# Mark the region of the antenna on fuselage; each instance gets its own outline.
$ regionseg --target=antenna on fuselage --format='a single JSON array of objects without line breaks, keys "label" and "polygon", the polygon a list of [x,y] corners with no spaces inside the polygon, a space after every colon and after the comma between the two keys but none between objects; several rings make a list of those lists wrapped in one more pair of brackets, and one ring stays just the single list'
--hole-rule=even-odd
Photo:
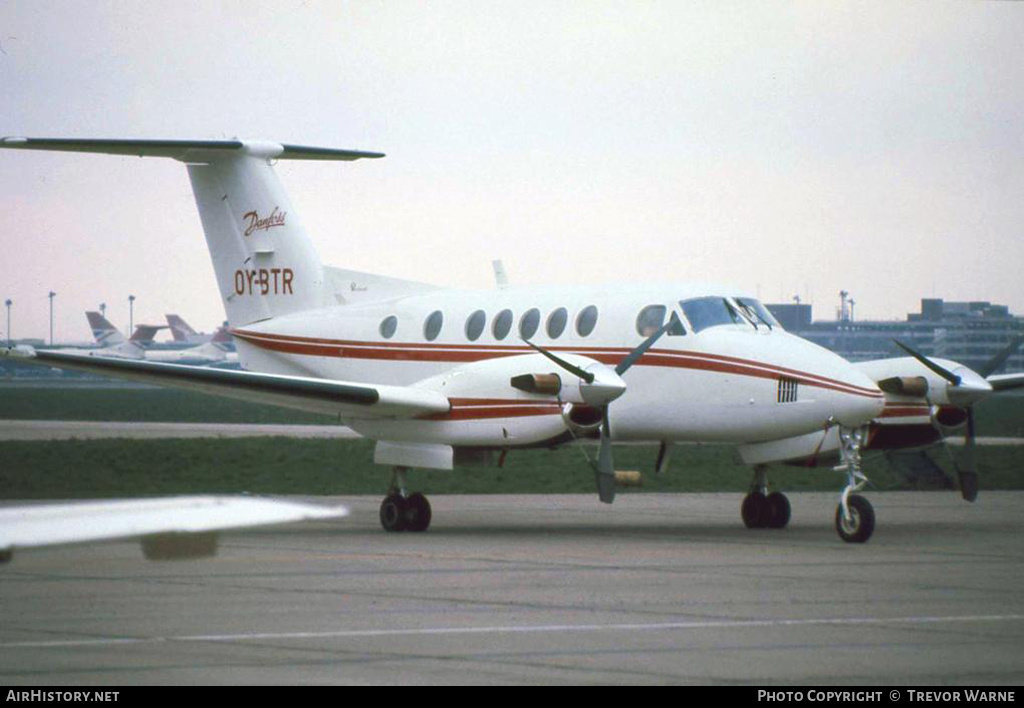
[{"label": "antenna on fuselage", "polygon": [[500,289],[505,289],[509,286],[507,275],[502,260],[498,259],[492,261],[492,265],[497,286]]}]

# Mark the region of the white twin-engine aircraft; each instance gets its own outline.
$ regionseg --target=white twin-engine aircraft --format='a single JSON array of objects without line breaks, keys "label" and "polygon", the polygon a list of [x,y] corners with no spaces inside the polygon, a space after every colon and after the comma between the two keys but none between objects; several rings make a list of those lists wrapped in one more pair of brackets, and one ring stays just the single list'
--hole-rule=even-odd
[{"label": "white twin-engine aircraft", "polygon": [[913,358],[896,375],[865,370],[816,345],[785,332],[757,299],[736,288],[686,284],[603,286],[506,287],[490,291],[454,290],[324,266],[274,172],[277,159],[354,161],[383,154],[263,142],[45,139],[3,138],[0,147],[163,157],[185,162],[243,371],[200,369],[139,361],[91,359],[66,353],[14,352],[41,364],[79,369],[333,415],[376,443],[375,462],[393,467],[390,490],[380,507],[380,520],[386,531],[424,531],[431,521],[430,504],[421,493],[408,493],[405,472],[411,467],[450,469],[460,464],[487,463],[516,448],[547,447],[587,438],[600,439],[595,472],[600,501],[612,503],[616,486],[611,442],[660,442],[659,470],[673,441],[735,442],[756,470],[741,512],[747,527],[783,527],[790,518],[789,500],[779,492],[768,493],[766,462],[814,459],[837,452],[848,481],[836,511],[836,529],[845,541],[864,542],[874,529],[874,514],[868,501],[852,493],[864,487],[859,455],[871,422],[885,415],[888,391],[878,380],[934,374]]}]

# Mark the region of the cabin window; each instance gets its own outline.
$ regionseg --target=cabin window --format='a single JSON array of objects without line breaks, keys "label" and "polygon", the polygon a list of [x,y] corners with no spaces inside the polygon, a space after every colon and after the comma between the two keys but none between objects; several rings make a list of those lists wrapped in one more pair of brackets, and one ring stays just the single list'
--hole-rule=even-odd
[{"label": "cabin window", "polygon": [[471,341],[476,341],[481,335],[484,329],[486,321],[486,313],[482,310],[477,310],[471,314],[467,320],[465,327],[466,337]]},{"label": "cabin window", "polygon": [[521,318],[519,325],[520,335],[522,339],[527,340],[533,337],[536,333],[538,329],[540,321],[540,311],[536,308],[531,308],[525,312]]},{"label": "cabin window", "polygon": [[682,301],[680,304],[686,317],[695,333],[714,326],[729,324],[750,324],[737,311],[735,307],[728,303],[723,297],[709,296]]},{"label": "cabin window", "polygon": [[546,329],[548,336],[552,339],[557,339],[563,333],[567,323],[567,310],[563,307],[559,307],[550,314],[547,320]]},{"label": "cabin window", "polygon": [[649,305],[642,309],[636,319],[636,330],[639,335],[646,338],[654,334],[663,325],[667,309],[665,305]]},{"label": "cabin window", "polygon": [[390,315],[381,322],[379,329],[381,336],[386,339],[390,339],[395,334],[397,327],[397,317],[393,315]]},{"label": "cabin window", "polygon": [[504,309],[498,313],[494,320],[492,327],[492,332],[496,340],[502,340],[508,335],[511,329],[513,320],[513,315],[510,309]]},{"label": "cabin window", "polygon": [[443,322],[443,313],[439,310],[431,313],[427,318],[424,325],[424,336],[428,341],[432,341],[437,338],[442,328]]},{"label": "cabin window", "polygon": [[596,306],[591,305],[584,308],[577,316],[575,325],[577,333],[583,338],[591,334],[595,328],[598,317],[598,310]]}]

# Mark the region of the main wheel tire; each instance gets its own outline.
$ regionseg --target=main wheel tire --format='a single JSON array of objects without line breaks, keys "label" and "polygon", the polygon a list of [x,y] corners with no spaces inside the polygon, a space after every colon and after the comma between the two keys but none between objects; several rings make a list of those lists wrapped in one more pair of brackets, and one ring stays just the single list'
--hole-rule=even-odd
[{"label": "main wheel tire", "polygon": [[858,495],[851,495],[847,501],[850,513],[850,520],[844,517],[841,503],[837,507],[835,524],[838,535],[847,543],[865,543],[871,536],[875,526],[875,516],[873,508],[868,500]]},{"label": "main wheel tire", "polygon": [[381,524],[385,531],[392,532],[398,532],[406,530],[406,524],[407,514],[406,512],[407,502],[400,494],[389,494],[381,503],[379,516]]},{"label": "main wheel tire", "polygon": [[785,528],[789,523],[791,516],[791,507],[788,498],[783,493],[775,491],[767,496],[767,503],[769,511],[767,522],[765,525],[769,528],[778,529]]},{"label": "main wheel tire", "polygon": [[409,496],[405,501],[405,527],[407,531],[418,532],[426,531],[431,522],[432,516],[432,512],[430,504],[426,497],[421,492],[416,492]]},{"label": "main wheel tire", "polygon": [[741,508],[741,515],[744,523],[747,528],[764,528],[770,513],[767,497],[758,491],[745,496]]}]

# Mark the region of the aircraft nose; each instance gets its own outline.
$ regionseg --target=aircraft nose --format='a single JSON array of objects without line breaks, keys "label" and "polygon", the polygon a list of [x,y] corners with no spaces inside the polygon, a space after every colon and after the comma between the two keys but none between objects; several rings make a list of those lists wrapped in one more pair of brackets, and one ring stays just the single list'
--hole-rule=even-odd
[{"label": "aircraft nose", "polygon": [[882,413],[885,403],[884,395],[873,380],[861,371],[852,367],[843,375],[842,384],[836,392],[834,399],[834,418],[841,425],[845,427],[857,427],[867,424]]}]

